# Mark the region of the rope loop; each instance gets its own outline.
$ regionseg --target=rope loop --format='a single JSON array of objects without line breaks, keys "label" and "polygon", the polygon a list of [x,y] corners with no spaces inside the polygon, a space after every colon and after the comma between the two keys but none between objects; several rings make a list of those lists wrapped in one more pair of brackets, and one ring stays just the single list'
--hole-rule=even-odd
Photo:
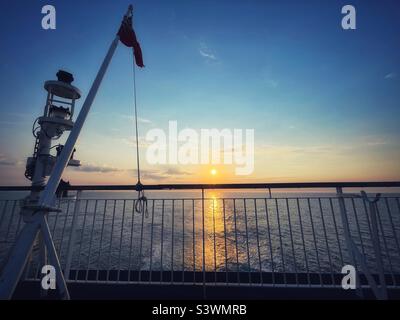
[{"label": "rope loop", "polygon": [[148,202],[147,198],[144,193],[144,190],[140,190],[139,192],[138,190],[138,198],[135,204],[135,210],[137,213],[141,213],[142,215],[144,214],[148,219]]}]

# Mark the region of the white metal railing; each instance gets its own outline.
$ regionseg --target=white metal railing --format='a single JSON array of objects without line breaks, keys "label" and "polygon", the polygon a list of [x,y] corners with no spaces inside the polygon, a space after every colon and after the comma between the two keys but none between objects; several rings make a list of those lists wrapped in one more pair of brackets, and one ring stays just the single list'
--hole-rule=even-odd
[{"label": "white metal railing", "polygon": [[[210,197],[159,199],[148,199],[148,214],[135,212],[136,199],[92,199],[81,197],[58,200],[57,205],[61,212],[48,214],[48,221],[67,281],[86,282],[227,285],[298,287],[341,287],[341,268],[347,264],[355,265],[359,273],[361,283],[384,294],[386,288],[400,288],[400,249],[399,245],[400,223],[400,196],[388,194],[380,198],[372,207],[361,195],[343,194],[339,188],[336,195],[305,196],[289,194],[277,197],[218,198]],[[4,261],[21,228],[20,200],[1,200],[0,205],[0,264]],[[25,273],[25,279],[37,279],[40,270],[39,246],[35,245]]]}]

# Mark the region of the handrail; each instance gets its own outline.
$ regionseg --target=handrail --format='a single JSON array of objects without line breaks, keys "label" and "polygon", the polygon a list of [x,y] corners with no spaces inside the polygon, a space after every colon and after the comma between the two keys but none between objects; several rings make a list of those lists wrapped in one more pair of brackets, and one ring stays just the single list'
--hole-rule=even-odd
[{"label": "handrail", "polygon": [[[140,185],[74,185],[59,187],[59,190],[76,191],[119,191],[123,190],[127,191],[156,190],[194,190],[217,189],[281,189],[316,188],[351,188],[396,187],[400,187],[400,181],[388,181],[384,182],[312,182],[290,183],[237,183],[215,184],[162,184]],[[23,191],[42,190],[44,187],[18,186],[0,186],[0,191]]]}]

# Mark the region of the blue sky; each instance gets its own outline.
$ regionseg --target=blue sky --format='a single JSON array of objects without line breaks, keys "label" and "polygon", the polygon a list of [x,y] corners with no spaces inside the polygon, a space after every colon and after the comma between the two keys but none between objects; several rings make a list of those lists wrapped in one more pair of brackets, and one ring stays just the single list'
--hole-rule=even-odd
[{"label": "blue sky", "polygon": [[[169,120],[177,120],[180,128],[254,128],[256,133],[256,172],[246,179],[266,181],[273,180],[293,181],[303,180],[400,180],[400,105],[400,3],[396,1],[269,1],[265,0],[143,1],[134,1],[134,26],[143,50],[145,69],[137,71],[138,97],[142,136],[151,127],[166,128]],[[0,35],[2,46],[0,53],[0,177],[4,184],[23,183],[23,161],[32,152],[33,138],[30,133],[32,121],[43,111],[45,96],[43,81],[53,78],[59,68],[74,72],[76,86],[86,95],[130,1],[40,1],[2,0],[0,14]],[[95,172],[69,172],[70,176],[80,182],[125,181],[126,174],[120,171],[135,169],[134,150],[130,142],[134,130],[129,118],[132,114],[132,52],[121,45],[118,49],[96,99],[79,142],[77,157],[93,167],[116,168],[102,171],[94,177]],[[57,12],[57,28],[54,32],[41,29],[41,7],[46,4],[55,5]],[[357,30],[344,31],[341,27],[341,7],[346,4],[353,4],[357,11]],[[206,180],[199,168],[187,168],[181,178],[196,182]],[[144,169],[158,174],[167,168],[154,168],[144,163]],[[234,181],[238,179],[226,173],[221,180]]]}]

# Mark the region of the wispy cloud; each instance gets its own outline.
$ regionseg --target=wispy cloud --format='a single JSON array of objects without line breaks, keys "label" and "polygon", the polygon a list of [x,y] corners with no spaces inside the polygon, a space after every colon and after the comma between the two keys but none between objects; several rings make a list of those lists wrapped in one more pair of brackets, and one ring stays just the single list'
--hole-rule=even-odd
[{"label": "wispy cloud", "polygon": [[122,170],[120,169],[106,165],[88,164],[83,164],[82,166],[78,167],[74,167],[75,170],[84,172],[93,173],[105,173],[118,172]]},{"label": "wispy cloud", "polygon": [[366,150],[372,148],[376,148],[391,144],[393,143],[387,138],[370,136],[366,136],[353,143],[341,144],[311,145],[307,146],[263,144],[257,147],[257,153],[266,154],[276,156],[320,156],[347,155],[358,150],[362,149]]},{"label": "wispy cloud", "polygon": [[[119,116],[124,119],[126,119],[132,122],[136,121],[135,120],[134,116],[130,115],[120,114]],[[139,117],[138,118],[138,123],[147,124],[152,124],[153,122],[151,120]]]},{"label": "wispy cloud", "polygon": [[213,60],[216,60],[216,56],[214,54],[205,52],[203,49],[200,49],[199,52],[203,57]]},{"label": "wispy cloud", "polygon": [[326,145],[304,146],[282,145],[263,145],[257,148],[257,152],[265,153],[271,155],[293,156],[306,155],[328,155],[337,153],[342,151],[347,148],[343,146],[340,147],[336,146]]},{"label": "wispy cloud", "polygon": [[[123,143],[129,146],[130,147],[136,147],[136,138],[133,136],[132,136],[128,138],[120,138],[119,140]],[[145,139],[146,138],[141,137],[140,136],[138,140],[139,144],[139,147],[143,147],[141,148],[147,147],[152,144]]]},{"label": "wispy cloud", "polygon": [[397,78],[397,74],[393,72],[386,74],[384,78],[388,80]]},{"label": "wispy cloud", "polygon": [[[74,167],[73,170],[86,173],[93,174],[115,174],[122,175],[137,176],[137,169],[126,169],[118,168],[106,165],[92,164],[85,164],[80,167]],[[149,180],[164,180],[172,178],[177,179],[181,177],[191,175],[192,173],[182,170],[178,168],[170,167],[171,168],[157,170],[147,169],[141,169],[140,172],[141,178]]]},{"label": "wispy cloud", "polygon": [[146,124],[152,124],[152,121],[150,120],[138,117],[138,122]]},{"label": "wispy cloud", "polygon": [[216,61],[217,59],[216,55],[215,54],[204,42],[200,42],[199,53],[200,55],[208,60],[211,60]]},{"label": "wispy cloud", "polygon": [[[85,164],[79,167],[72,167],[71,169],[75,171],[79,172],[83,174],[96,175],[104,174],[105,177],[112,175],[113,177],[118,176],[137,177],[137,169],[128,169],[118,168],[106,165],[102,165],[93,163],[91,164]],[[141,169],[140,171],[140,175],[143,180],[158,181],[162,181],[168,179],[171,175],[164,171],[159,170],[155,170]]]},{"label": "wispy cloud", "polygon": [[[167,178],[167,177],[164,176],[159,173],[161,172],[154,170],[140,170],[140,173],[141,179],[148,180],[163,180]],[[137,170],[128,170],[132,172],[136,178],[137,174]]]},{"label": "wispy cloud", "polygon": [[[181,177],[191,175],[192,173],[185,171],[182,170],[178,168],[169,168],[165,170],[157,170],[141,169],[140,172],[141,178],[151,180],[167,180],[172,178],[177,179]],[[138,170],[134,169],[132,170],[128,170],[129,172],[134,174],[135,177],[137,175],[137,171]]]},{"label": "wispy cloud", "polygon": [[184,171],[178,168],[169,168],[163,172],[164,175],[171,176],[184,176],[191,175],[191,173],[186,171]]},{"label": "wispy cloud", "polygon": [[386,145],[391,143],[390,139],[386,137],[371,136],[367,136],[365,137],[364,138],[364,143],[362,143],[366,146],[372,146],[370,147]]}]

